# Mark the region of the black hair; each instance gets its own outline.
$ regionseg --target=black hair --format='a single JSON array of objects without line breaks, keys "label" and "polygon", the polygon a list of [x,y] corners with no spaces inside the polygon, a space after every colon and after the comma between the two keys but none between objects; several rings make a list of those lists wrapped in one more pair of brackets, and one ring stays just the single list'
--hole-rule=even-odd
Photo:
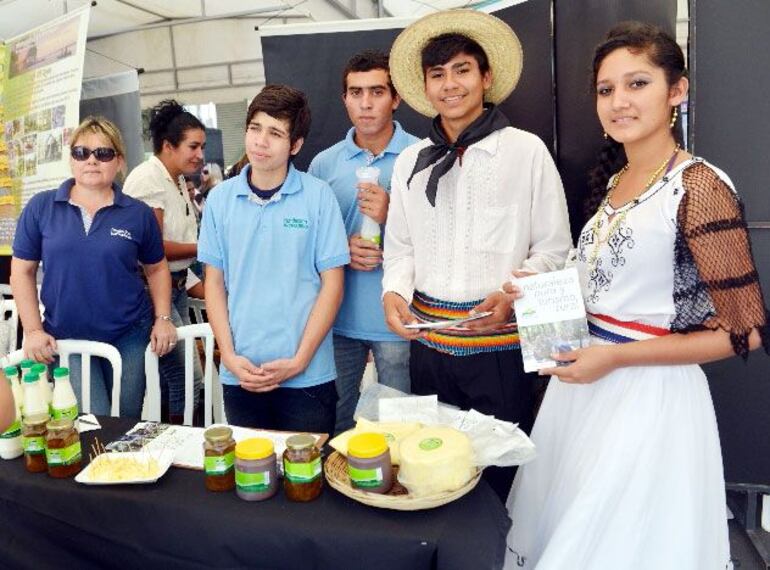
[{"label": "black hair", "polygon": [[347,63],[342,74],[342,94],[344,95],[347,91],[347,78],[350,73],[359,72],[365,72],[378,69],[384,70],[388,75],[388,86],[394,98],[398,95],[390,77],[389,62],[389,56],[381,51],[373,50],[365,50],[354,55]]},{"label": "black hair", "polygon": [[[680,47],[672,36],[659,27],[650,24],[634,21],[619,23],[609,31],[604,41],[595,48],[592,67],[592,89],[595,93],[598,72],[603,60],[611,53],[620,48],[627,48],[633,53],[644,53],[653,65],[663,70],[668,84],[672,86],[687,75],[684,56]],[[585,205],[585,215],[588,219],[593,215],[608,192],[607,184],[612,175],[625,165],[627,159],[623,145],[608,137],[599,155],[599,162],[589,173],[589,195]],[[674,139],[684,147],[681,120],[679,118],[671,129]]]},{"label": "black hair", "polygon": [[291,146],[300,138],[306,138],[310,130],[311,120],[310,107],[306,96],[303,92],[286,85],[275,84],[265,86],[254,98],[248,107],[246,123],[247,128],[255,114],[263,112],[277,119],[288,120]]},{"label": "black hair", "polygon": [[430,68],[443,65],[459,54],[463,53],[473,57],[477,62],[480,71],[482,75],[490,70],[488,58],[482,47],[475,41],[464,35],[456,33],[445,33],[430,39],[422,50],[421,55],[421,62],[423,74]]},{"label": "black hair", "polygon": [[187,130],[205,130],[204,124],[193,114],[185,110],[176,100],[171,99],[162,101],[151,109],[149,127],[153,145],[153,150],[156,155],[162,151],[164,141],[168,141],[173,147],[177,147],[184,139]]}]

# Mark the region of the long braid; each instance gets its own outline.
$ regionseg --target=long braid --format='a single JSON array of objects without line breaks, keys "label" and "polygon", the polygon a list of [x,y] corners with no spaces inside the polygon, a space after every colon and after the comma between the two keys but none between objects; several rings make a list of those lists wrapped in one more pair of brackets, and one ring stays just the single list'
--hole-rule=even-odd
[{"label": "long braid", "polygon": [[608,189],[607,185],[611,177],[623,167],[627,161],[625,151],[623,145],[608,137],[600,152],[598,164],[594,168],[589,171],[589,190],[588,197],[584,206],[584,212],[586,220],[592,217],[607,194]]}]

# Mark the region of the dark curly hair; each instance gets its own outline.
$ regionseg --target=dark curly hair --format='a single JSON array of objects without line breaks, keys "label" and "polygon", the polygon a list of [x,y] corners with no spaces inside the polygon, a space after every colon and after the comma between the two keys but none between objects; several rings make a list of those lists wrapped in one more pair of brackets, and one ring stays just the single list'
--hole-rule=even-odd
[{"label": "dark curly hair", "polygon": [[153,145],[153,150],[156,155],[162,151],[164,141],[168,141],[173,147],[177,147],[184,139],[186,131],[193,129],[206,131],[203,123],[191,113],[185,110],[182,105],[175,100],[170,99],[162,101],[151,109],[149,127]]},{"label": "dark curly hair", "polygon": [[[611,29],[602,43],[596,47],[593,60],[592,87],[595,93],[598,71],[604,59],[611,53],[620,48],[626,48],[635,53],[645,53],[652,64],[662,69],[669,85],[673,85],[687,75],[684,56],[681,49],[673,37],[659,27],[642,22],[631,21],[620,23]],[[608,137],[600,152],[598,164],[589,172],[589,196],[585,204],[585,216],[591,218],[607,193],[607,185],[611,176],[619,170],[627,161],[624,146]],[[675,140],[684,147],[681,120],[679,118],[671,130]]]}]

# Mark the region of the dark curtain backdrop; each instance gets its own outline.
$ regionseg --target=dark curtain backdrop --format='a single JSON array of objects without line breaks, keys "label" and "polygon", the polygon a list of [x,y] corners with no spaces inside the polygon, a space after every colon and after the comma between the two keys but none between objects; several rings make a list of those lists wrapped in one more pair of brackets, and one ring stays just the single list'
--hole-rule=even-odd
[{"label": "dark curtain backdrop", "polygon": [[[766,302],[770,299],[770,199],[768,195],[770,164],[766,157],[770,141],[770,99],[766,96],[770,88],[770,78],[767,73],[767,55],[770,51],[770,3],[764,0],[748,0],[740,2],[724,2],[720,0],[692,0],[690,13],[691,137],[693,151],[722,169],[730,176],[744,202],[750,227],[755,259],[763,286]],[[770,439],[766,425],[770,414],[770,358],[756,350],[745,364],[737,358],[706,366],[717,413],[727,481],[737,483],[770,484]]]}]

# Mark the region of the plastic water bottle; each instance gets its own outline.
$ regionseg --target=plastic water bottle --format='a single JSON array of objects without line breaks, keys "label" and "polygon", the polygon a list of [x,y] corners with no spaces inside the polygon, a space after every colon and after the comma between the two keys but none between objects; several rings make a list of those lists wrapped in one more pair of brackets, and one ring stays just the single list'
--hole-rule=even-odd
[{"label": "plastic water bottle", "polygon": [[47,414],[50,410],[47,402],[40,387],[40,379],[37,373],[30,372],[24,376],[24,405],[25,417],[41,414]]},{"label": "plastic water bottle", "polygon": [[[380,225],[369,216],[363,214],[363,220],[360,235],[362,239],[381,245],[382,241]],[[356,175],[358,183],[368,183],[377,184],[380,172],[379,168],[372,166],[365,166],[356,169]]]},{"label": "plastic water bottle", "polygon": [[[7,460],[14,459],[20,456],[23,452],[23,448],[21,430],[21,413],[19,407],[18,399],[14,392],[14,400],[15,418],[13,423],[5,431],[0,434],[0,458]],[[11,378],[7,373],[9,368],[6,369],[6,376],[13,392],[13,382]],[[15,373],[16,367],[10,367]]]},{"label": "plastic water bottle", "polygon": [[78,413],[78,405],[76,396],[70,382],[69,369],[65,367],[60,367],[55,369],[53,374],[55,383],[51,407],[51,412],[53,419],[59,419],[66,418],[76,420]]}]

